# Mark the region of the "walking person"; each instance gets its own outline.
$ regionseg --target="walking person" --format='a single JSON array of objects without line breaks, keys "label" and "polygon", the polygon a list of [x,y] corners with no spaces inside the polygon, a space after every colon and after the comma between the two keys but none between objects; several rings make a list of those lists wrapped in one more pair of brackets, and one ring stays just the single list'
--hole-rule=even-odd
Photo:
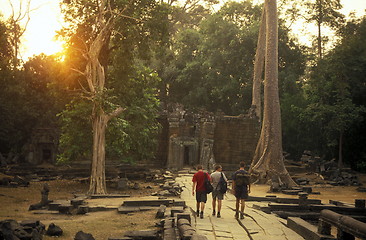
[{"label": "walking person", "polygon": [[196,207],[197,211],[196,214],[202,219],[204,216],[204,212],[205,204],[207,201],[207,194],[205,184],[205,179],[210,182],[210,176],[209,174],[204,172],[203,169],[202,165],[198,165],[197,167],[197,171],[194,175],[192,179],[193,184],[192,189],[192,195],[193,197],[196,193],[196,201],[197,203]]},{"label": "walking person", "polygon": [[232,183],[232,188],[234,192],[234,194],[236,198],[236,209],[235,218],[239,218],[239,205],[241,205],[240,210],[240,219],[244,219],[245,201],[248,197],[248,193],[250,193],[250,180],[249,173],[244,169],[245,165],[245,163],[244,162],[240,162],[240,169],[235,172],[234,173],[232,177],[233,182]]},{"label": "walking person", "polygon": [[[227,178],[225,175],[222,171],[222,166],[220,165],[215,165],[215,170],[216,171],[211,174],[211,181],[213,186],[212,197],[212,207],[213,211],[212,215],[214,216],[216,215],[218,219],[219,218],[221,217],[221,213],[222,201],[227,188]],[[217,203],[217,216],[216,213],[216,201]]]}]

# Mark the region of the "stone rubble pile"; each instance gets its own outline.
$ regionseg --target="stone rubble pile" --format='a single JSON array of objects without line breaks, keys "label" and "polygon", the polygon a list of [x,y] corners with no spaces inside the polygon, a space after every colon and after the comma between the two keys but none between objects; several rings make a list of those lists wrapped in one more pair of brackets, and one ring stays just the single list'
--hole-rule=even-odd
[{"label": "stone rubble pile", "polygon": [[63,232],[60,227],[52,223],[49,226],[47,230],[44,224],[37,220],[28,220],[20,222],[13,220],[5,220],[0,222],[0,239],[24,240],[41,240],[44,234],[51,236],[61,236]]},{"label": "stone rubble pile", "polygon": [[[329,160],[325,160],[319,157],[312,154],[310,150],[305,150],[299,162],[300,166],[307,166],[307,171],[314,172],[319,174],[320,178],[324,179],[326,183],[335,186],[360,186],[362,185],[357,176],[351,169],[345,168],[339,169],[337,161],[335,159]],[[309,184],[309,180],[305,178],[303,179],[297,179],[297,183],[300,185],[304,185]]]},{"label": "stone rubble pile", "polygon": [[29,180],[28,180],[24,177],[22,177],[17,175],[15,176],[5,176],[1,178],[0,179],[0,186],[9,187],[28,187],[29,185]]},{"label": "stone rubble pile", "polygon": [[163,173],[159,174],[155,174],[152,180],[152,182],[156,183],[160,183],[159,187],[163,190],[153,193],[152,196],[160,196],[164,197],[173,196],[179,196],[183,190],[183,189],[180,185],[180,184],[175,182],[175,176],[170,171],[166,171]]}]

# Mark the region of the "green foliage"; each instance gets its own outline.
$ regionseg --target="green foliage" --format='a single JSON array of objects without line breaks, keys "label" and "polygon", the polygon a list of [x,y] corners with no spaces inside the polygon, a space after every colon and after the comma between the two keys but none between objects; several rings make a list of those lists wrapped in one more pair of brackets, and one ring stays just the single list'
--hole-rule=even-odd
[{"label": "green foliage", "polygon": [[91,104],[81,99],[75,99],[65,106],[67,107],[57,116],[60,118],[61,134],[59,142],[59,151],[60,153],[57,157],[57,162],[62,163],[81,158],[91,158],[92,142],[91,113],[92,111]]},{"label": "green foliage", "polygon": [[355,168],[359,161],[364,162],[365,151],[356,145],[364,145],[365,139],[360,131],[364,130],[364,124],[366,113],[366,99],[364,95],[366,89],[362,83],[365,75],[366,59],[365,37],[366,35],[364,19],[357,24],[354,20],[341,30],[349,34],[343,36],[338,45],[321,61],[312,69],[309,82],[307,81],[304,89],[309,103],[302,113],[302,117],[308,122],[319,126],[319,135],[322,139],[321,144],[318,148],[321,152],[326,153],[331,157],[336,157],[338,152],[336,147],[340,147],[338,140],[341,133],[345,136],[344,140],[345,144],[344,150],[345,156],[345,160]]},{"label": "green foliage", "polygon": [[[105,89],[99,91],[92,100],[98,103],[106,113],[110,113],[119,106],[125,109],[123,113],[109,121],[106,136],[106,150],[107,158],[119,159],[125,161],[137,161],[153,157],[156,145],[156,138],[159,128],[157,117],[158,102],[157,97],[157,88],[160,80],[156,74],[144,66],[145,62],[149,60],[154,53],[150,50],[155,47],[167,45],[167,33],[168,26],[164,21],[171,10],[164,4],[158,6],[154,0],[142,0],[133,2],[121,1],[112,1],[111,8],[116,12],[123,10],[123,15],[117,19],[110,37],[100,53],[99,60],[104,67],[107,74]],[[70,161],[85,157],[90,157],[92,148],[91,127],[87,128],[84,126],[91,126],[91,108],[88,102],[78,100],[73,102],[61,115],[63,124],[61,142],[62,153],[59,157],[59,161]],[[73,68],[83,71],[85,67],[85,59],[80,55],[80,51],[85,51],[95,35],[94,23],[96,8],[93,2],[77,1],[64,1],[64,12],[71,24],[60,34],[64,37],[70,39],[66,62]],[[75,89],[87,88],[83,77],[72,74],[71,80]],[[84,139],[83,144],[75,145]]]},{"label": "green foliage", "polygon": [[[172,46],[175,54],[175,67],[170,68],[176,74],[170,74],[169,85],[169,101],[181,103],[190,108],[203,108],[214,112],[220,109],[227,114],[236,114],[245,113],[251,104],[253,68],[253,63],[261,16],[261,7],[253,5],[249,0],[241,2],[228,2],[216,13],[206,17],[195,29],[183,29],[176,35]],[[282,24],[280,28],[279,53],[281,93],[287,91],[299,91],[296,86],[296,82],[303,73],[306,60],[302,51],[288,35],[289,31]]]},{"label": "green foliage", "polygon": [[[110,106],[105,109],[114,109],[115,103],[126,108],[123,113],[109,122],[106,137],[106,150],[107,158],[118,159],[123,161],[134,162],[146,159],[151,159],[154,155],[157,142],[156,142],[159,126],[157,122],[158,106],[159,103],[156,98],[156,87],[159,82],[157,74],[146,68],[140,67],[127,79],[123,81],[112,79],[110,84],[116,88],[107,92],[113,97],[103,103]],[[60,153],[58,157],[58,162],[67,162],[80,159],[87,159],[91,158],[92,142],[91,115],[92,110],[90,102],[80,99],[74,99],[59,116],[62,123],[62,134],[60,140]],[[111,70],[111,75],[116,74],[118,80],[118,64],[115,69]]]}]

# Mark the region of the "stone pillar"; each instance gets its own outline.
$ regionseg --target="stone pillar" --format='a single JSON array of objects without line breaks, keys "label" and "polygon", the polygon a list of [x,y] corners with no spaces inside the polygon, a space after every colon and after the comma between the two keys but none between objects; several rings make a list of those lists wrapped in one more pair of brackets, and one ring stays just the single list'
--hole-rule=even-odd
[{"label": "stone pillar", "polygon": [[301,193],[298,193],[299,199],[299,205],[302,206],[307,206],[308,193],[303,192],[299,192]]},{"label": "stone pillar", "polygon": [[49,187],[47,183],[46,182],[43,186],[43,189],[41,191],[41,205],[44,206],[48,204],[49,202],[48,197],[49,191]]}]

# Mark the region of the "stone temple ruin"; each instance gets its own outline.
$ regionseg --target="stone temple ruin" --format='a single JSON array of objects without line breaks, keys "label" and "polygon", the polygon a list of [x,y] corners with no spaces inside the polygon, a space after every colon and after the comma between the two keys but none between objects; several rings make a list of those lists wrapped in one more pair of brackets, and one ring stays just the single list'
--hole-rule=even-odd
[{"label": "stone temple ruin", "polygon": [[181,106],[177,106],[159,117],[163,128],[160,138],[157,155],[157,159],[166,163],[165,166],[170,169],[180,169],[186,166],[194,166],[201,163],[205,169],[212,169],[213,162],[224,165],[226,169],[231,168],[236,168],[240,161],[244,161],[249,165],[256,147],[259,135],[260,128],[257,118],[248,115],[230,116],[226,116],[222,114],[202,113],[196,113],[188,112]]},{"label": "stone temple ruin", "polygon": [[49,163],[54,164],[56,160],[57,151],[58,143],[59,136],[55,128],[38,128],[34,129],[30,140],[24,149],[24,155],[25,161],[34,165],[45,163]]}]

